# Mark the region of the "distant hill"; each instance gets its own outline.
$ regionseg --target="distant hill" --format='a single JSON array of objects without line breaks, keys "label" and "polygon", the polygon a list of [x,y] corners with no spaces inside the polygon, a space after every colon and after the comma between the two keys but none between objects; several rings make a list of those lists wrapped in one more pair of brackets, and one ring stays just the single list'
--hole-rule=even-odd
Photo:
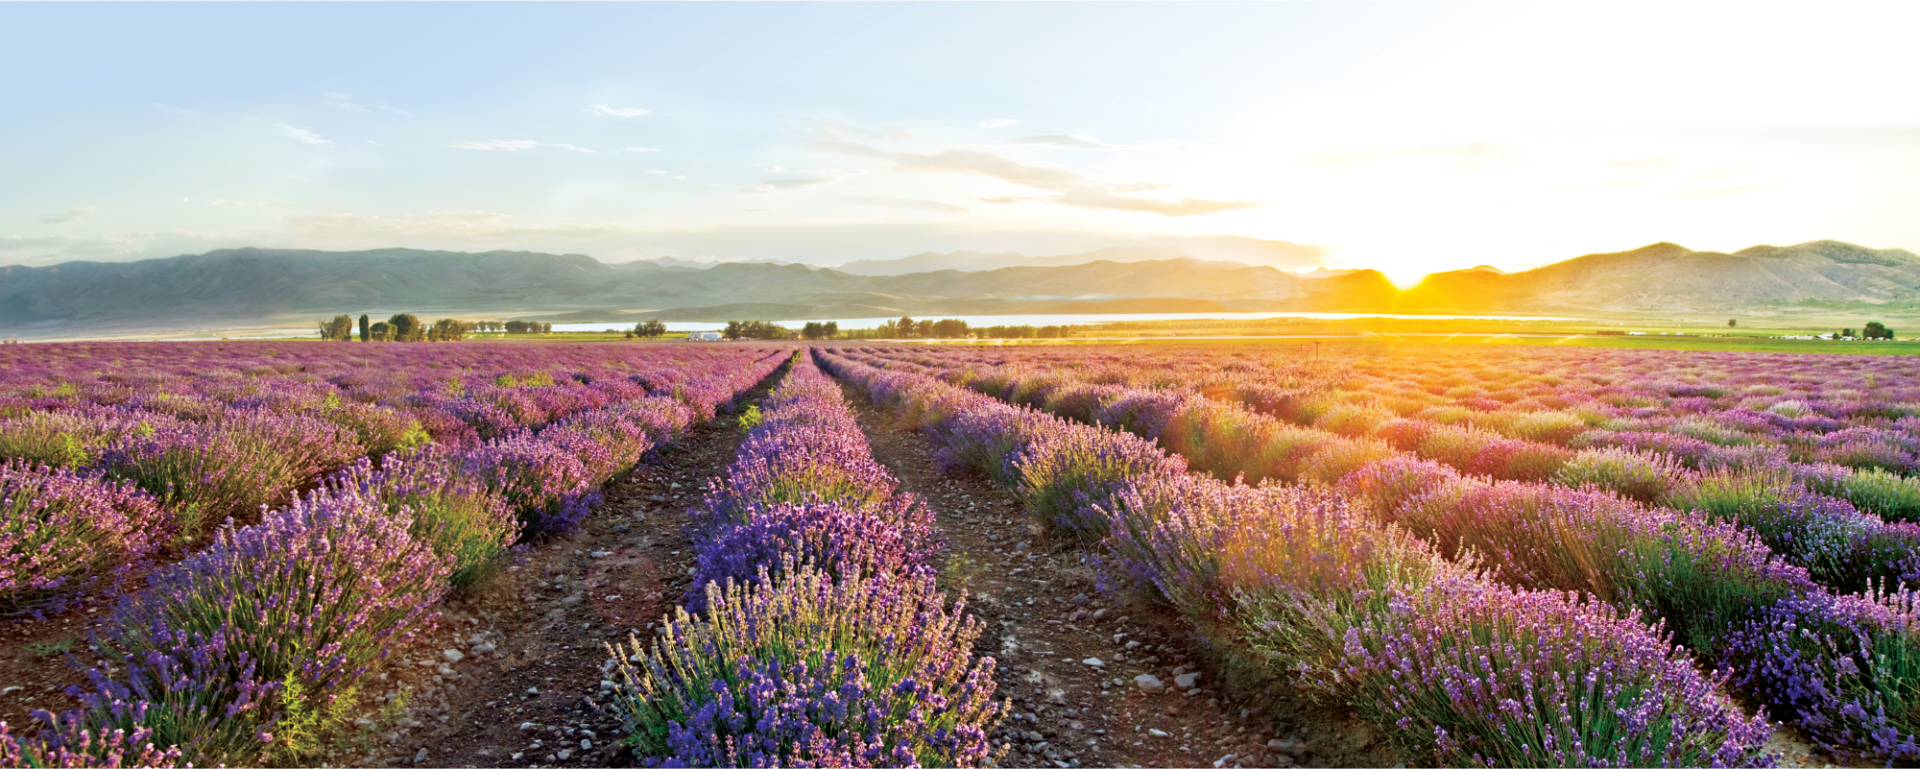
[{"label": "distant hill", "polygon": [[1402,296],[1397,306],[1408,310],[1538,312],[1576,309],[1630,312],[1670,312],[1843,303],[1877,304],[1920,299],[1920,257],[1900,249],[1876,250],[1825,239],[1787,247],[1755,246],[1731,254],[1691,250],[1672,243],[1659,243],[1626,252],[1587,255],[1520,272],[1506,273],[1486,266],[1434,274]]},{"label": "distant hill", "polygon": [[1185,259],[1013,267],[971,272],[948,270],[871,277],[796,264],[722,263],[698,270],[646,261],[606,264],[585,255],[503,251],[471,253],[395,249],[343,252],[243,248],[126,263],[70,262],[50,267],[0,267],[0,334],[26,337],[136,331],[346,314],[406,312],[602,320],[637,318],[704,320],[774,315],[824,318],[902,314],[1139,312],[1306,309],[1355,310],[1377,305],[1391,297],[1392,287],[1378,272],[1365,271],[1318,279],[1303,278],[1272,268]]},{"label": "distant hill", "polygon": [[[929,269],[896,274],[865,274],[793,264],[727,262],[698,269],[648,260],[608,264],[584,255],[510,251],[473,253],[393,249],[347,252],[243,248],[126,263],[72,262],[46,267],[0,267],[0,336],[40,337],[149,332],[368,313],[380,318],[397,311],[559,321],[785,319],[950,315],[1269,311],[1492,313],[1498,314],[1659,313],[1776,307],[1866,305],[1920,302],[1920,258],[1904,250],[1875,250],[1829,240],[1784,247],[1758,246],[1734,253],[1698,252],[1665,242],[1622,253],[1588,255],[1513,274],[1486,266],[1435,274],[1403,293],[1375,270],[1318,270],[1302,274],[1226,261],[1152,257],[1162,252],[1139,246],[1042,259],[1003,254],[921,254],[898,261]],[[970,269],[940,268],[958,257]],[[996,259],[1016,264],[981,270]],[[1082,261],[1095,254],[1122,258]]]}]

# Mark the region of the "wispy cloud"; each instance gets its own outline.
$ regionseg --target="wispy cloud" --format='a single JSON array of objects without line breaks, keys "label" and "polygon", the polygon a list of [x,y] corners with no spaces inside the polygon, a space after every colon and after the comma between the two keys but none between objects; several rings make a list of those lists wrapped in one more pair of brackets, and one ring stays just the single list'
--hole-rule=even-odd
[{"label": "wispy cloud", "polygon": [[553,147],[586,154],[601,154],[595,151],[583,148],[574,145],[563,143],[555,143],[547,145]]},{"label": "wispy cloud", "polygon": [[1669,193],[1664,197],[1676,199],[1703,199],[1725,197],[1765,192],[1782,189],[1785,185],[1777,184],[1749,184],[1745,185],[1696,187],[1685,187]]},{"label": "wispy cloud", "polygon": [[820,187],[842,180],[840,176],[821,176],[819,177],[805,177],[785,179],[767,180],[757,187],[744,189],[743,192],[761,194],[766,193],[801,190]]},{"label": "wispy cloud", "polygon": [[1105,143],[1086,135],[1038,135],[1005,140],[997,143],[1003,145],[1030,145],[1072,149],[1098,149],[1102,150],[1125,149],[1125,145],[1116,145]]},{"label": "wispy cloud", "polygon": [[948,213],[965,213],[970,210],[962,206],[932,200],[876,197],[848,197],[842,199],[857,204],[880,208]]},{"label": "wispy cloud", "polygon": [[403,116],[412,114],[404,110],[390,106],[384,103],[363,104],[350,93],[336,92],[322,93],[323,101],[333,108],[344,111],[360,113],[384,112]]},{"label": "wispy cloud", "polygon": [[592,104],[585,110],[590,114],[618,117],[636,117],[651,114],[650,110],[639,108],[630,108],[616,107],[604,104]]},{"label": "wispy cloud", "polygon": [[1313,153],[1302,157],[1299,163],[1310,168],[1333,169],[1351,168],[1385,162],[1429,162],[1451,170],[1470,171],[1495,170],[1514,167],[1525,161],[1527,152],[1499,142],[1479,141],[1420,147],[1392,148],[1366,148],[1331,150]]},{"label": "wispy cloud", "polygon": [[1171,200],[1137,197],[1126,194],[1166,189],[1172,185],[1149,182],[1112,183],[1093,180],[1064,169],[1029,165],[992,153],[974,150],[948,150],[932,154],[896,153],[848,140],[829,131],[815,139],[817,149],[843,155],[891,161],[891,170],[900,173],[980,176],[1049,193],[1042,200],[1049,203],[1087,209],[1144,212],[1173,217],[1193,216],[1259,207],[1266,204],[1252,201],[1221,201],[1186,198]]},{"label": "wispy cloud", "polygon": [[660,148],[640,147],[627,147],[622,149],[622,151],[636,153],[648,153],[659,152]]},{"label": "wispy cloud", "polygon": [[94,206],[79,206],[59,213],[44,217],[42,222],[53,224],[68,224],[81,221],[86,218],[96,210]]},{"label": "wispy cloud", "polygon": [[1020,122],[1019,120],[1008,118],[998,118],[980,121],[979,126],[983,128],[999,128],[1011,126]]},{"label": "wispy cloud", "polygon": [[521,151],[543,146],[542,142],[527,140],[489,140],[485,141],[465,141],[449,143],[445,145],[453,148],[490,151]]},{"label": "wispy cloud", "polygon": [[298,128],[284,124],[274,124],[283,134],[300,142],[312,146],[324,146],[332,144],[330,140],[310,130]]},{"label": "wispy cloud", "polygon": [[1604,162],[1605,167],[1627,170],[1671,170],[1676,168],[1681,164],[1677,158],[1667,157],[1645,157],[1643,158],[1628,158],[1608,160]]}]

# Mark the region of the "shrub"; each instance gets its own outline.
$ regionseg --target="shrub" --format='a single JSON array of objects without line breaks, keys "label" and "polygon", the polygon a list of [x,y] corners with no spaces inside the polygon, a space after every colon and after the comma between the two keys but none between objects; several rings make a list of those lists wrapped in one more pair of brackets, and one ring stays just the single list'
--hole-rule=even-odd
[{"label": "shrub", "polygon": [[1061,423],[1053,430],[1040,433],[1023,449],[1011,458],[1017,477],[1017,491],[1025,501],[1029,512],[1051,530],[1086,540],[1096,540],[1107,535],[1105,517],[1098,509],[1116,492],[1143,474],[1178,475],[1186,473],[1186,461],[1166,454],[1140,437],[1089,426]]},{"label": "shrub", "polygon": [[826,573],[829,579],[872,578],[893,579],[929,570],[928,564],[941,544],[929,510],[908,495],[894,498],[886,512],[852,510],[830,503],[797,505],[781,504],[755,510],[747,522],[723,526],[695,540],[696,568],[685,602],[693,612],[705,611],[708,583],[754,585],[761,576],[783,579],[782,565],[790,562],[805,563]]},{"label": "shrub", "polygon": [[1514,590],[1466,580],[1445,580],[1425,592],[1395,591],[1389,610],[1365,616],[1346,638],[1345,657],[1330,668],[1308,672],[1308,682],[1338,680],[1355,690],[1351,700],[1358,713],[1423,762],[1444,766],[1769,766],[1778,758],[1762,751],[1773,729],[1765,718],[1746,718],[1713,680],[1698,673],[1690,657],[1631,614],[1569,593]]},{"label": "shrub", "polygon": [[480,482],[491,492],[500,496],[515,510],[526,535],[559,535],[573,531],[602,498],[594,471],[569,447],[522,433],[508,438],[494,440],[461,453],[457,458],[462,473]]},{"label": "shrub", "polygon": [[182,757],[178,748],[159,749],[152,744],[150,730],[138,729],[130,733],[121,731],[98,733],[87,730],[84,724],[59,722],[36,738],[15,737],[4,722],[0,722],[0,765],[22,767],[173,767],[179,765]]},{"label": "shrub", "polygon": [[1804,733],[1832,751],[1879,762],[1911,763],[1920,755],[1920,620],[1913,593],[1901,591],[1888,594],[1848,596],[1814,593],[1787,599],[1769,608],[1730,637],[1727,658],[1737,669],[1735,683],[1760,698],[1773,716],[1794,721]]},{"label": "shrub", "polygon": [[336,497],[318,492],[291,507],[268,514],[259,525],[223,532],[204,551],[150,577],[150,589],[122,600],[99,644],[114,664],[96,669],[79,713],[69,718],[97,732],[151,728],[155,745],[179,747],[195,763],[256,763],[264,751],[297,752],[302,746],[273,743],[275,724],[318,714],[338,715],[361,675],[431,621],[453,563],[409,535],[410,515],[392,515],[383,505],[356,497]]},{"label": "shrub", "polygon": [[251,522],[263,506],[288,503],[297,489],[353,461],[362,449],[349,431],[311,417],[243,410],[230,413],[223,423],[176,423],[145,434],[128,435],[103,454],[100,463],[114,479],[130,481],[156,496],[175,521],[177,535],[186,542],[199,542],[214,523],[232,517]]},{"label": "shrub", "polygon": [[1319,415],[1313,426],[1335,434],[1350,437],[1365,437],[1381,425],[1400,417],[1396,412],[1379,406],[1348,404],[1339,404],[1331,407]]},{"label": "shrub", "polygon": [[11,419],[0,420],[0,459],[19,459],[31,464],[55,467],[83,467],[93,464],[104,450],[115,441],[136,433],[147,433],[174,422],[172,418],[157,414],[101,409],[96,411],[33,411]]},{"label": "shrub", "polygon": [[520,535],[521,525],[508,501],[479,481],[461,472],[451,456],[443,451],[425,448],[388,456],[376,470],[367,458],[328,480],[328,487],[335,496],[356,496],[383,504],[391,516],[411,515],[410,536],[429,544],[437,554],[454,558],[449,580],[455,588],[468,589],[490,576],[499,559]]},{"label": "shrub", "polygon": [[146,561],[168,538],[170,524],[151,496],[128,484],[105,481],[99,473],[35,467],[18,460],[0,464],[0,616],[59,610],[66,599],[90,587],[102,578],[122,574]]},{"label": "shrub", "polygon": [[1554,482],[1571,487],[1591,486],[1610,491],[1639,502],[1652,503],[1662,499],[1686,474],[1678,463],[1666,456],[1657,454],[1642,454],[1619,448],[1585,449],[1578,453],[1554,475]]},{"label": "shrub", "polygon": [[971,648],[982,627],[964,614],[964,601],[948,608],[929,577],[888,580],[830,580],[817,570],[788,563],[783,581],[725,588],[709,583],[709,618],[699,621],[682,610],[666,623],[651,650],[635,639],[627,647],[610,649],[623,683],[613,701],[626,722],[627,742],[643,764],[701,766],[830,765],[845,766],[981,766],[996,757],[988,737],[1007,707],[994,701],[993,659],[972,657]]},{"label": "shrub", "polygon": [[1714,519],[1728,521],[1749,530],[1788,562],[1806,568],[1815,581],[1841,592],[1859,592],[1874,584],[1901,584],[1920,579],[1920,529],[1909,524],[1889,525],[1875,517],[1863,514],[1842,500],[1808,493],[1795,486],[1787,473],[1731,473],[1722,471],[1706,474],[1693,485],[1673,494],[1669,501],[1676,506],[1702,510]]},{"label": "shrub", "polygon": [[1861,510],[1870,512],[1889,520],[1913,522],[1920,522],[1920,480],[1895,474],[1878,468],[1846,471],[1835,476],[1801,478],[1811,491],[1843,498]]}]

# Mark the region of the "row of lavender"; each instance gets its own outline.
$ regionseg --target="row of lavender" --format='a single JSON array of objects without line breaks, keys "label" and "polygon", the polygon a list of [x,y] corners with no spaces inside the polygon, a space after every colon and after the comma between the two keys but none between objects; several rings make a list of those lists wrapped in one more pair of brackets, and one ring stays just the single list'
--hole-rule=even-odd
[{"label": "row of lavender", "polygon": [[[1334,485],[1355,471],[1392,460],[1442,465],[1447,483],[1460,488],[1484,483],[1475,477],[1503,478],[1495,469],[1541,455],[1514,448],[1528,442],[1493,437],[1509,451],[1472,450],[1457,458],[1440,451],[1410,451],[1376,437],[1291,425],[1239,403],[1172,390],[1084,382],[1063,372],[931,358],[878,355],[864,359],[933,374],[1003,400],[1037,407],[1081,421],[1125,429],[1155,440],[1223,478],[1239,477]],[[1920,587],[1920,527],[1908,521],[1888,523],[1822,491],[1832,491],[1850,477],[1845,469],[1776,464],[1687,470],[1663,458],[1617,449],[1592,449],[1556,462],[1545,483],[1565,489],[1600,490],[1667,509],[1696,511],[1715,522],[1725,522],[1747,530],[1789,562],[1807,568],[1817,582],[1842,592],[1858,593],[1872,585]],[[1511,485],[1532,494],[1561,495],[1529,480]],[[1439,499],[1439,487],[1419,489]],[[1489,466],[1488,457],[1504,460]]]},{"label": "row of lavender", "polygon": [[[126,345],[126,359],[81,356],[64,346],[38,346],[53,363],[7,362],[0,426],[0,523],[0,614],[43,613],[145,564],[164,550],[183,553],[204,543],[212,528],[229,518],[251,523],[266,506],[283,505],[327,475],[431,444],[426,462],[482,478],[528,511],[535,531],[563,529],[580,514],[595,476],[625,465],[637,445],[625,425],[635,419],[650,426],[656,443],[692,419],[710,417],[754,367],[770,366],[767,351],[696,352],[668,374],[664,354],[572,347],[528,355],[513,346],[473,345],[500,348],[501,360],[428,351],[395,369],[416,372],[459,365],[464,377],[492,382],[467,385],[461,376],[413,375],[422,388],[461,386],[467,395],[453,399],[430,389],[379,403],[359,401],[352,385],[360,366],[313,354],[292,374],[253,365],[285,356],[263,357],[257,347],[189,361],[194,365],[225,365],[190,376],[176,362],[142,369],[145,345]],[[24,397],[52,381],[58,396]]]},{"label": "row of lavender", "polygon": [[[92,641],[104,660],[92,671],[79,708],[62,714],[39,713],[49,728],[29,740],[0,735],[0,764],[298,763],[316,749],[319,735],[353,709],[358,683],[393,649],[430,625],[446,592],[476,580],[524,533],[559,533],[575,525],[599,496],[596,488],[693,423],[694,409],[672,397],[647,397],[574,413],[543,428],[469,447],[425,446],[389,455],[377,465],[364,457],[288,507],[266,513],[258,525],[223,529],[198,553],[149,575],[147,589],[124,597]],[[753,361],[749,355],[705,372],[699,387],[728,387],[737,397],[779,366],[782,355]]]},{"label": "row of lavender", "polygon": [[994,700],[993,659],[971,654],[982,627],[966,613],[964,597],[950,607],[936,584],[931,557],[940,547],[930,514],[874,458],[838,387],[803,356],[760,410],[742,421],[751,428],[726,476],[712,481],[691,525],[698,564],[685,607],[667,621],[651,649],[638,642],[610,649],[625,684],[617,701],[628,722],[629,743],[648,766],[975,766],[993,757],[988,735],[1005,708]]},{"label": "row of lavender", "polygon": [[1181,350],[1125,356],[1093,352],[1010,351],[972,357],[977,362],[1001,365],[1071,368],[1080,379],[1207,393],[1292,422],[1356,436],[1372,436],[1466,471],[1516,480],[1545,480],[1574,456],[1567,448],[1617,448],[1665,456],[1687,470],[1802,463],[1855,503],[1899,520],[1920,517],[1920,481],[1905,477],[1920,468],[1920,391],[1903,385],[1920,373],[1909,361],[1744,354],[1701,355],[1664,351],[1580,351],[1541,348],[1469,349],[1430,346],[1391,350],[1385,356],[1342,358],[1337,366],[1282,356],[1268,360],[1237,359],[1242,353]]},{"label": "row of lavender", "polygon": [[[1041,399],[1055,413],[1134,432],[1179,452],[1199,468],[1227,477],[1249,468],[1331,489],[1367,511],[1374,520],[1405,528],[1456,561],[1464,561],[1507,585],[1577,591],[1658,620],[1696,653],[1734,671],[1734,684],[1744,694],[1836,750],[1909,760],[1920,753],[1920,712],[1907,694],[1920,684],[1920,674],[1904,662],[1920,650],[1920,617],[1904,587],[1888,595],[1868,588],[1874,581],[1911,581],[1912,551],[1899,540],[1877,551],[1871,547],[1876,520],[1814,505],[1745,511],[1745,531],[1708,514],[1646,507],[1611,493],[1464,477],[1444,466],[1408,457],[1378,457],[1347,440],[1325,435],[1288,438],[1287,426],[1243,408],[1160,390],[1068,388]],[[1864,595],[1837,596],[1816,582],[1821,582]],[[1736,500],[1743,489],[1720,489]],[[946,371],[953,378],[966,382],[965,372]]]},{"label": "row of lavender", "polygon": [[1764,720],[1745,717],[1720,688],[1717,676],[1699,674],[1690,656],[1629,612],[1568,592],[1505,587],[1443,557],[1431,546],[1329,492],[1275,485],[1245,486],[1186,472],[1186,462],[1139,437],[1008,405],[920,374],[884,370],[828,353],[826,367],[919,424],[951,463],[975,467],[1017,492],[1034,515],[1057,531],[1097,543],[1114,583],[1147,591],[1174,606],[1213,647],[1236,659],[1242,677],[1265,675],[1354,710],[1418,759],[1442,765],[1739,765],[1771,762],[1760,747],[1772,730]]}]

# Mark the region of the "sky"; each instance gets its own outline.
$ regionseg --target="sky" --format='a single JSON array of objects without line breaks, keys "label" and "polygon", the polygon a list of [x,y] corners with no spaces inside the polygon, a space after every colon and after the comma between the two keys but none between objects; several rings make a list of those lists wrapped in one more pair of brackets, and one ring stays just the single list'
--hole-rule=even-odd
[{"label": "sky", "polygon": [[338,250],[393,247],[586,253],[607,262],[654,257],[793,260],[823,265],[958,250],[1052,255],[1142,244],[1292,269],[1371,266],[1404,283],[1428,272],[1489,264],[1511,270],[1668,240],[1703,251],[1828,239],[1920,251],[1920,64],[1911,47],[1920,3],[1578,3],[1001,3],[50,3],[0,3],[0,265],[129,260],[244,246]]}]

